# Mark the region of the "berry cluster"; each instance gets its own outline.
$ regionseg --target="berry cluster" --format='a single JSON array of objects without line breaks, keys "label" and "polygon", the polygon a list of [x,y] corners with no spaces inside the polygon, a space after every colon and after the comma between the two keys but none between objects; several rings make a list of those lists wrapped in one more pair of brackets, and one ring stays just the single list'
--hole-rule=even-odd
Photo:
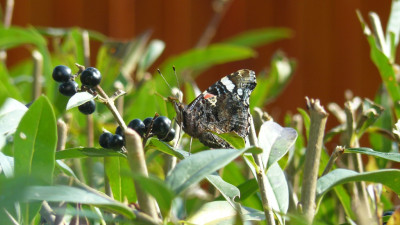
[{"label": "berry cluster", "polygon": [[[53,79],[57,82],[61,83],[59,86],[59,92],[64,95],[70,97],[78,92],[79,85],[75,80],[76,76],[72,75],[71,70],[68,66],[60,65],[54,68],[52,75]],[[80,74],[80,78],[83,88],[81,89],[90,89],[100,84],[101,80],[101,73],[97,69],[92,67],[88,67]],[[96,107],[94,99],[87,102],[79,106],[78,108],[80,112],[87,115],[91,114],[95,111]]]},{"label": "berry cluster", "polygon": [[[135,119],[131,120],[127,126],[128,127],[136,131],[142,138],[149,137],[155,135],[159,140],[163,141],[168,142],[173,140],[175,136],[175,130],[171,126],[171,121],[168,117],[160,116],[155,119],[151,117],[146,118],[142,121],[139,119]],[[125,143],[124,135],[120,126],[116,127],[115,135],[108,132],[104,132],[99,139],[99,144],[104,148],[120,150]]]}]

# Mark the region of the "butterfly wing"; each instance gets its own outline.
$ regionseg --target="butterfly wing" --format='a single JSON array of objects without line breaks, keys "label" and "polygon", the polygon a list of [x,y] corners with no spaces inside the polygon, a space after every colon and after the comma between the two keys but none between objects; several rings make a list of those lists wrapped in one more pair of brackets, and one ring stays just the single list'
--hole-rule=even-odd
[{"label": "butterfly wing", "polygon": [[209,147],[218,148],[231,148],[229,144],[210,132],[223,133],[233,132],[244,138],[248,135],[250,122],[249,103],[249,98],[252,91],[256,85],[255,73],[250,70],[241,70],[224,77],[219,81],[212,85],[192,102],[181,110],[181,119],[183,126],[183,130],[192,137],[197,138],[204,144]]}]

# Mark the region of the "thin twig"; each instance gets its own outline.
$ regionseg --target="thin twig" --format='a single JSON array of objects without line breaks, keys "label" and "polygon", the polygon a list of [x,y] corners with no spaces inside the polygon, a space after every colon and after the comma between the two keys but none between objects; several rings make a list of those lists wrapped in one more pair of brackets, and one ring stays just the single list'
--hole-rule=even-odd
[{"label": "thin twig", "polygon": [[[361,181],[362,182],[356,182],[353,189],[353,193],[354,197],[353,200],[355,208],[355,213],[357,217],[359,224],[369,224],[369,222],[373,217],[368,199],[365,182]],[[355,115],[355,110],[350,101],[347,101],[345,104],[344,110],[346,114],[346,147],[359,147],[358,139],[355,133],[356,124]],[[355,168],[353,169],[360,173],[364,171],[361,156],[358,152],[355,154],[350,154],[349,156],[350,164],[351,162]]]},{"label": "thin twig", "polygon": [[40,97],[41,93],[41,90],[42,86],[41,82],[43,67],[43,57],[39,51],[35,50],[32,51],[33,67],[33,80],[32,95],[32,99],[33,101],[39,97]]},{"label": "thin twig", "polygon": [[[266,218],[266,221],[268,225],[275,225],[275,223],[274,216],[269,203],[267,196],[267,180],[266,175],[264,170],[264,166],[262,162],[261,155],[259,154],[253,154],[253,157],[255,162],[257,166],[256,170],[257,180],[259,186],[260,194],[263,206],[264,213]],[[254,124],[253,119],[251,119],[250,128],[250,132],[249,137],[250,145],[254,146],[258,146]]]},{"label": "thin twig", "polygon": [[67,138],[68,128],[65,122],[64,122],[61,118],[57,120],[57,136],[58,140],[57,141],[57,145],[56,149],[57,151],[64,150],[65,148]]},{"label": "thin twig", "polygon": [[[10,27],[13,13],[14,5],[14,0],[7,0],[5,10],[4,19],[3,24],[4,28],[8,28]],[[7,56],[7,52],[3,49],[1,49],[0,52],[0,61],[4,63],[6,62]]]},{"label": "thin twig", "polygon": [[321,176],[323,176],[327,174],[331,169],[338,158],[340,156],[344,153],[345,148],[341,146],[337,146],[331,156]]},{"label": "thin twig", "polygon": [[229,8],[229,7],[233,1],[234,0],[227,0],[225,1],[219,1],[220,6],[215,8],[215,12],[213,17],[207,26],[201,37],[199,39],[195,47],[198,48],[204,47],[208,45],[211,41],[213,37],[214,37],[218,27],[222,19],[225,15]]},{"label": "thin twig", "polygon": [[302,186],[301,201],[304,216],[307,222],[311,224],[313,220],[315,213],[316,183],[317,184],[319,166],[320,162],[320,158],[323,141],[324,132],[328,114],[320,104],[319,100],[310,99],[306,97],[307,104],[310,114],[310,125],[309,138],[306,152],[305,161],[304,174]]}]

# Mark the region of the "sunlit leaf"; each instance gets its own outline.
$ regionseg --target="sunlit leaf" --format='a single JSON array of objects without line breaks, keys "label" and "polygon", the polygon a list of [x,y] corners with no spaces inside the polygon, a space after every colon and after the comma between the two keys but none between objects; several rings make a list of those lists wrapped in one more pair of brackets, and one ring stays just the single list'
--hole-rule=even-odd
[{"label": "sunlit leaf", "polygon": [[127,206],[110,198],[106,195],[102,195],[98,192],[94,192],[86,189],[82,189],[74,187],[66,186],[32,186],[28,187],[25,193],[26,200],[31,201],[65,202],[74,203],[88,204],[103,208],[115,213],[120,214],[132,219],[135,218],[133,211]]},{"label": "sunlit leaf", "polygon": [[391,161],[400,162],[400,153],[386,152],[381,152],[372,150],[374,149],[366,148],[349,148],[345,149],[344,153],[359,153],[377,157],[386,159]]},{"label": "sunlit leaf", "polygon": [[56,152],[55,158],[58,159],[82,158],[87,157],[102,157],[111,156],[126,157],[125,155],[120,152],[115,151],[113,150],[101,148],[92,148],[78,147],[76,148],[67,149],[60,151]]},{"label": "sunlit leaf", "polygon": [[363,181],[367,181],[371,182],[380,183],[387,186],[391,189],[398,194],[400,193],[400,170],[394,169],[383,169],[375,171],[370,172],[358,173],[354,171],[345,169],[337,169],[318,179],[317,186],[317,195],[320,197],[332,188],[338,185],[350,182]]},{"label": "sunlit leaf", "polygon": [[66,110],[68,110],[75,107],[79,106],[95,98],[96,97],[91,94],[90,94],[87,92],[79,92],[75,94],[69,99],[69,100],[66,107]]},{"label": "sunlit leaf", "polygon": [[208,175],[217,170],[221,168],[242,154],[248,149],[237,150],[229,149],[212,150],[204,151],[194,154],[178,163],[174,169],[170,173],[167,177],[165,181],[170,188],[178,195],[186,189],[191,185],[196,183],[203,179]]}]

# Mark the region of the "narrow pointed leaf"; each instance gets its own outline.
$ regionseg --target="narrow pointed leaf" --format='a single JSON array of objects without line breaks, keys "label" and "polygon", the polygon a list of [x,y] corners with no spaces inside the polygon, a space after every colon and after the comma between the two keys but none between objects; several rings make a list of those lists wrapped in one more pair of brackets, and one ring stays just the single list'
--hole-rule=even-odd
[{"label": "narrow pointed leaf", "polygon": [[56,156],[55,154],[56,159],[66,159],[75,158],[94,157],[104,157],[111,156],[126,157],[125,155],[120,152],[115,151],[113,150],[101,148],[91,148],[80,147],[76,148],[67,149],[60,151],[56,152]]},{"label": "narrow pointed leaf", "polygon": [[102,208],[106,209],[115,213],[123,215],[131,219],[135,218],[133,211],[127,206],[108,197],[108,196],[100,194],[99,192],[94,192],[87,190],[74,187],[66,186],[32,186],[28,187],[25,193],[25,198],[29,201],[37,201],[60,202],[79,203],[84,204],[88,204]]},{"label": "narrow pointed leaf", "polygon": [[213,172],[221,168],[242,154],[248,149],[237,150],[229,149],[220,149],[216,150],[210,150],[204,151],[194,154],[178,163],[177,165],[166,178],[166,182],[169,187],[178,195],[186,189],[191,185],[196,183],[200,181]]},{"label": "narrow pointed leaf", "polygon": [[[55,116],[49,100],[45,96],[41,96],[31,105],[29,109],[22,118],[14,135],[14,143],[13,147],[14,155],[14,173],[17,178],[22,178],[31,177],[35,180],[30,184],[45,185],[51,184],[53,180],[53,174],[55,166],[55,154],[57,139],[57,133]],[[34,218],[40,207],[40,204],[22,204],[21,207],[22,214],[26,223],[31,222]]]},{"label": "narrow pointed leaf", "polygon": [[87,92],[78,92],[70,98],[67,104],[66,110],[68,110],[75,107],[79,106],[95,98],[96,97],[92,95]]},{"label": "narrow pointed leaf", "polygon": [[347,148],[349,149],[345,149],[344,153],[359,153],[377,157],[386,159],[391,161],[400,162],[400,153],[388,152],[379,152],[369,148]]},{"label": "narrow pointed leaf", "polygon": [[354,171],[345,169],[337,169],[318,179],[317,186],[317,196],[321,197],[324,194],[332,188],[338,185],[350,182],[363,181],[367,181],[371,182],[380,183],[387,186],[391,189],[398,194],[400,194],[400,170],[394,169],[383,169],[376,171],[370,172],[358,173]]}]

